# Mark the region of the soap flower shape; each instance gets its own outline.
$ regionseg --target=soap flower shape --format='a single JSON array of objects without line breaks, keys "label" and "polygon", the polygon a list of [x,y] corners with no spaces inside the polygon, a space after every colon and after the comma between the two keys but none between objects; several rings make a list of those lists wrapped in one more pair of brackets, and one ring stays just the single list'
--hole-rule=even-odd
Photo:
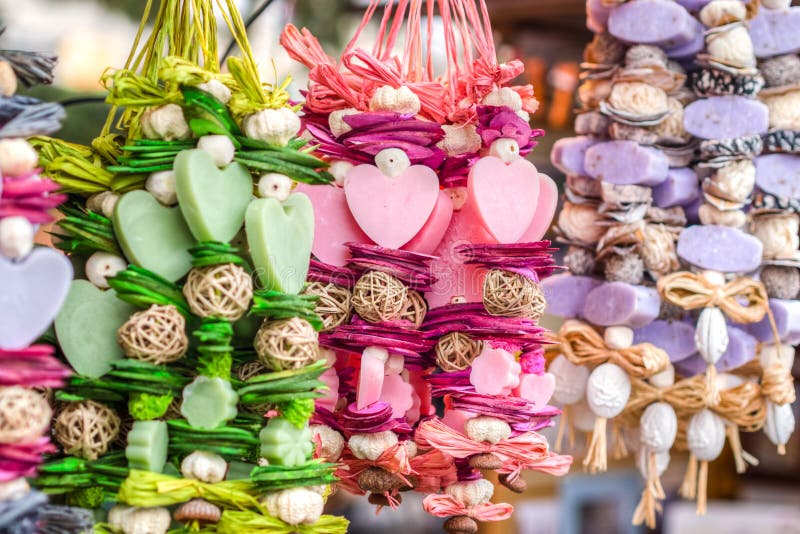
[{"label": "soap flower shape", "polygon": [[513,389],[519,385],[519,377],[521,366],[510,352],[501,348],[496,348],[487,343],[480,354],[473,360],[470,375],[470,381],[478,393],[490,395],[509,395]]}]

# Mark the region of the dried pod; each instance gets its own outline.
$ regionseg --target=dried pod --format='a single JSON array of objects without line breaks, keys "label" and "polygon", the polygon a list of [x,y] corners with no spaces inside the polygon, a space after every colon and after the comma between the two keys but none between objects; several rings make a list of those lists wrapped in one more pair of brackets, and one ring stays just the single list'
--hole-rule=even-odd
[{"label": "dried pod", "polygon": [[556,403],[562,405],[569,405],[574,404],[584,398],[590,370],[585,366],[575,365],[564,356],[560,354],[549,363],[548,372],[554,375],[556,384],[552,399]]},{"label": "dried pod", "polygon": [[729,343],[729,338],[725,318],[723,312],[718,308],[714,307],[704,308],[698,319],[695,332],[695,342],[700,354],[707,363],[711,364],[715,364],[726,351]]},{"label": "dried pod", "polygon": [[611,363],[604,363],[595,368],[590,374],[586,389],[586,397],[589,407],[595,415],[608,419],[615,417],[624,409],[631,392],[631,383],[628,374],[618,365]]},{"label": "dried pod", "polygon": [[191,523],[195,521],[201,525],[216,524],[219,520],[221,516],[221,509],[217,506],[203,499],[193,499],[181,505],[174,513],[173,516],[176,521],[186,524]]},{"label": "dried pod", "polygon": [[475,520],[467,516],[455,516],[445,520],[443,527],[448,534],[477,534],[478,530],[478,525]]},{"label": "dried pod", "polygon": [[[379,493],[370,493],[368,497],[368,502],[373,505],[383,507],[390,506],[391,504],[388,498],[385,494]],[[394,495],[392,498],[396,504],[402,503],[402,495]]]},{"label": "dried pod", "polygon": [[514,493],[523,493],[527,490],[528,486],[527,482],[520,476],[512,478],[509,474],[498,474],[498,481],[504,486]]},{"label": "dried pod", "polygon": [[768,400],[766,401],[767,409],[766,418],[764,428],[764,432],[772,443],[776,445],[781,451],[785,446],[795,429],[795,419],[791,404],[775,404]]},{"label": "dried pod", "polygon": [[648,406],[644,411],[640,419],[640,443],[649,450],[658,453],[668,452],[672,446],[675,440],[677,432],[677,417],[675,411],[670,404],[663,402],[657,402]]},{"label": "dried pod", "polygon": [[469,458],[469,465],[475,469],[488,470],[496,470],[501,468],[503,464],[502,460],[493,454],[489,453],[482,453],[474,455]]},{"label": "dried pod", "polygon": [[479,416],[468,419],[464,424],[465,434],[472,440],[480,442],[486,442],[494,444],[500,441],[508,438],[511,434],[511,428],[508,423],[500,419],[489,416]]},{"label": "dried pod", "polygon": [[446,493],[468,508],[487,503],[491,500],[494,490],[493,484],[488,480],[482,478],[477,480],[463,481],[452,483],[445,490]]},{"label": "dried pod", "polygon": [[358,486],[364,491],[380,494],[389,491],[398,485],[399,479],[391,473],[383,469],[376,467],[369,467],[359,474],[357,480]]},{"label": "dried pod", "polygon": [[726,439],[725,424],[721,418],[708,409],[704,409],[691,417],[687,430],[687,441],[689,449],[699,461],[713,461],[718,457],[722,450]]}]

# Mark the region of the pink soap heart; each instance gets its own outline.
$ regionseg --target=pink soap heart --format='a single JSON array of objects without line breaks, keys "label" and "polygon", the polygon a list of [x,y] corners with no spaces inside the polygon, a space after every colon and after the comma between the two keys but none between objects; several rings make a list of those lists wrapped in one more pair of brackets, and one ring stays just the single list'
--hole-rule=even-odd
[{"label": "pink soap heart", "polygon": [[361,361],[357,390],[357,408],[361,410],[379,400],[384,381],[384,371],[385,363],[388,358],[388,352],[383,348],[370,346],[363,350]]},{"label": "pink soap heart", "polygon": [[409,242],[423,227],[433,211],[439,195],[439,184],[437,175],[431,168],[421,165],[412,165],[397,177],[387,177],[374,165],[362,164],[351,169],[346,176],[344,187],[347,203],[354,218],[366,235],[379,245],[389,248],[399,248]]},{"label": "pink soap heart", "polygon": [[547,174],[539,173],[539,192],[536,210],[532,222],[521,238],[516,242],[525,243],[538,241],[543,238],[551,225],[557,207],[559,192],[556,184]]},{"label": "pink soap heart", "polygon": [[504,349],[490,347],[487,342],[480,354],[473,360],[470,376],[470,382],[478,393],[489,395],[506,395],[519,385],[521,367],[512,354]]},{"label": "pink soap heart", "polygon": [[444,417],[442,418],[442,422],[451,428],[459,432],[464,433],[464,426],[467,421],[472,418],[477,417],[477,414],[461,410],[451,409],[446,411]]},{"label": "pink soap heart", "polygon": [[316,407],[321,407],[333,412],[335,410],[339,397],[339,389],[340,381],[337,373],[335,369],[331,367],[325,371],[319,376],[319,380],[325,384],[328,388],[323,397],[315,399],[315,403]]},{"label": "pink soap heart", "polygon": [[421,417],[421,412],[422,402],[419,396],[416,391],[412,391],[412,402],[411,407],[405,412],[404,417],[409,424],[413,426]]},{"label": "pink soap heart", "polygon": [[537,209],[540,179],[536,167],[527,160],[520,158],[508,165],[495,156],[487,156],[482,158],[471,168],[468,183],[470,199],[483,225],[499,243],[516,243],[531,225]]},{"label": "pink soap heart", "polygon": [[384,378],[383,385],[379,400],[388,403],[392,408],[392,418],[402,418],[413,405],[413,387],[408,383],[404,381],[401,375],[389,375]]},{"label": "pink soap heart", "polygon": [[453,215],[453,202],[449,194],[444,191],[439,191],[438,197],[433,210],[423,228],[407,243],[401,248],[404,250],[412,251],[424,254],[430,254],[434,252],[441,241],[448,227]]},{"label": "pink soap heart", "polygon": [[312,252],[320,261],[336,266],[345,266],[350,258],[350,252],[344,243],[351,242],[366,244],[373,243],[360,228],[350,212],[343,189],[335,186],[327,186],[321,185],[313,186],[300,183],[294,191],[305,193],[313,203],[315,224]]},{"label": "pink soap heart", "polygon": [[519,385],[515,390],[515,394],[530,401],[537,407],[543,407],[547,405],[555,389],[555,376],[550,373],[545,373],[541,375],[531,374],[525,374],[521,375]]}]

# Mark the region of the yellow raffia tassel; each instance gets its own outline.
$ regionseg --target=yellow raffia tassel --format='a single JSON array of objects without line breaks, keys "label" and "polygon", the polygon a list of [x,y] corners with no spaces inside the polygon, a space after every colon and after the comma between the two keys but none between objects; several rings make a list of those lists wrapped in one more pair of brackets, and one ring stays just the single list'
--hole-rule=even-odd
[{"label": "yellow raffia tassel", "polygon": [[583,466],[588,469],[591,474],[607,471],[607,446],[606,433],[607,419],[602,417],[596,417],[594,427],[586,456],[583,461]]},{"label": "yellow raffia tassel", "polygon": [[707,510],[707,498],[708,476],[708,471],[709,461],[701,461],[699,467],[697,490],[697,509],[696,511],[697,515],[705,515]]},{"label": "yellow raffia tassel", "polygon": [[225,481],[217,483],[205,483],[198,480],[181,478],[152,472],[137,470],[131,470],[129,475],[120,488],[118,496],[119,500],[129,505],[145,507],[160,506],[169,506],[185,502],[195,498],[201,498],[225,508],[248,509],[264,510],[252,493],[256,491],[253,483],[246,480]]},{"label": "yellow raffia tassel", "polygon": [[611,431],[613,443],[613,458],[616,460],[621,460],[628,457],[629,453],[625,441],[622,427],[616,420],[612,420],[612,424]]},{"label": "yellow raffia tassel", "polygon": [[656,454],[651,451],[647,453],[647,477],[645,486],[639,503],[633,515],[632,524],[637,526],[644,523],[649,528],[655,528],[656,520],[656,513],[662,511],[661,500],[665,499],[665,494],[658,474],[656,460]]},{"label": "yellow raffia tassel", "polygon": [[565,436],[566,435],[567,440],[567,446],[570,450],[574,447],[575,437],[574,429],[570,422],[571,414],[571,405],[565,405],[562,409],[562,413],[560,417],[558,431],[553,451],[561,453]]},{"label": "yellow raffia tassel", "polygon": [[222,534],[290,534],[294,533],[303,534],[346,534],[349,523],[344,517],[324,515],[314,524],[290,525],[273,516],[263,515],[248,511],[237,511],[225,510],[217,526],[217,533]]},{"label": "yellow raffia tassel", "polygon": [[689,500],[696,498],[698,461],[694,454],[690,454],[689,460],[684,479],[678,491],[679,495]]},{"label": "yellow raffia tassel", "polygon": [[734,458],[737,473],[741,474],[745,472],[748,464],[756,467],[759,463],[758,459],[744,450],[741,443],[739,430],[738,427],[732,424],[726,424],[726,433]]}]

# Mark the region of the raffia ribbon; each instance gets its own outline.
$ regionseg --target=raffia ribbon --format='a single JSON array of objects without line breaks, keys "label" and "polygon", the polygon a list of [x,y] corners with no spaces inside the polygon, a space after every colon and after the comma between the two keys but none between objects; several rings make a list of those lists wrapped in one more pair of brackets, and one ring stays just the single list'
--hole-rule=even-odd
[{"label": "raffia ribbon", "polygon": [[575,320],[568,320],[562,326],[559,332],[562,353],[575,365],[597,365],[607,362],[611,362],[623,368],[631,377],[640,378],[646,378],[664,370],[669,363],[669,357],[665,351],[649,343],[642,343],[623,349],[612,349],[607,346],[602,336],[589,325],[581,321]]},{"label": "raffia ribbon", "polygon": [[502,521],[508,519],[511,515],[513,511],[513,506],[505,503],[486,503],[468,507],[448,494],[430,494],[423,501],[423,507],[426,512],[437,517],[441,517],[458,516],[463,515],[482,522]]},{"label": "raffia ribbon", "polygon": [[[657,283],[657,288],[663,299],[676,306],[687,311],[709,307],[718,307],[732,320],[738,323],[752,323],[761,321],[769,309],[767,292],[762,283],[745,277],[736,279],[721,286],[714,285],[701,275],[689,272],[678,272],[660,278]],[[747,305],[740,303],[740,299],[746,299]]]},{"label": "raffia ribbon", "polygon": [[763,372],[761,384],[761,388],[765,397],[775,404],[789,404],[794,403],[796,399],[796,395],[792,376],[781,363],[777,362],[768,366]]},{"label": "raffia ribbon", "polygon": [[678,381],[672,385],[662,388],[656,387],[641,379],[635,379],[631,381],[631,392],[628,402],[619,418],[620,422],[625,426],[632,427],[638,426],[639,420],[646,407],[655,402],[665,402],[671,405],[678,414],[690,415],[698,412],[706,406],[706,385],[703,375],[696,376]]}]

